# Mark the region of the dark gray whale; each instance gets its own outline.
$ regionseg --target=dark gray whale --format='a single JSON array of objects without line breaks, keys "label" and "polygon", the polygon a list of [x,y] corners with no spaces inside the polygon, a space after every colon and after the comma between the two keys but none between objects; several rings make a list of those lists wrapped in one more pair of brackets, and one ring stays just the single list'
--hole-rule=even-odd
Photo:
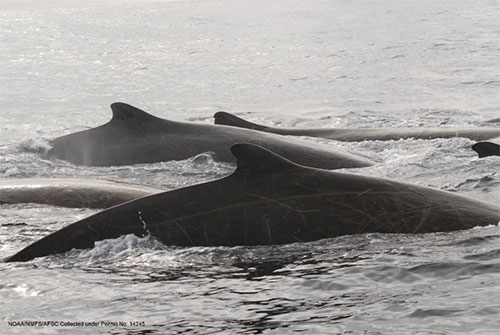
[{"label": "dark gray whale", "polygon": [[389,233],[420,233],[457,230],[499,223],[500,212],[498,207],[453,193],[389,180],[336,172],[299,166],[263,148],[250,144],[236,144],[231,149],[237,159],[237,170],[231,175],[221,179],[141,198],[106,210],[69,225],[43,238],[10,257],[7,261],[26,261],[34,258],[68,251],[72,249],[92,248],[97,240],[116,238],[127,233],[142,236],[150,234],[167,245],[186,246],[224,246],[281,244],[315,240],[343,235],[372,232]]},{"label": "dark gray whale", "polygon": [[500,118],[494,118],[496,119],[491,119],[484,122],[486,123],[500,123]]},{"label": "dark gray whale", "polygon": [[232,127],[178,122],[158,118],[132,106],[122,103],[115,103],[111,105],[113,117],[107,124],[91,129],[56,138],[53,142],[53,148],[49,151],[48,155],[81,165],[96,166],[127,165],[132,164],[186,159],[204,152],[214,152],[216,160],[231,162],[236,161],[230,150],[233,144],[239,142],[253,143],[273,151],[299,164],[320,168],[331,169],[369,166],[373,163],[368,159],[317,144],[249,130]]},{"label": "dark gray whale", "polygon": [[495,143],[489,142],[478,142],[472,146],[472,149],[477,152],[477,153],[480,159],[481,158],[491,156],[500,156],[500,145]]},{"label": "dark gray whale", "polygon": [[316,137],[349,142],[369,140],[393,140],[413,138],[418,139],[448,138],[457,137],[463,137],[475,140],[480,141],[500,136],[500,128],[494,127],[444,128],[446,127],[424,128],[331,128],[304,129],[298,128],[281,128],[269,127],[249,122],[231,114],[226,112],[217,112],[214,116],[216,124],[225,125],[255,130],[275,134]]},{"label": "dark gray whale", "polygon": [[145,196],[163,192],[164,190],[139,185],[113,181],[103,180],[96,180],[56,178],[24,178],[20,179],[0,179],[0,203],[14,204],[21,203],[35,203],[66,207],[101,208],[107,208],[135,199]]}]

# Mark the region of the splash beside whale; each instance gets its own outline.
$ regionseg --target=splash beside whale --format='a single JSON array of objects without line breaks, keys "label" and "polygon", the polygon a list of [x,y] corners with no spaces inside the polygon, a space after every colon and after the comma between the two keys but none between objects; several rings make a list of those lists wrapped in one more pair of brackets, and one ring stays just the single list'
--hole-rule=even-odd
[{"label": "splash beside whale", "polygon": [[22,261],[76,249],[92,248],[96,241],[113,238],[128,234],[143,236],[150,234],[167,245],[186,246],[226,246],[280,244],[310,241],[344,235],[373,232],[386,233],[422,233],[459,230],[499,223],[500,217],[499,207],[454,193],[383,179],[311,168],[298,165],[264,148],[251,144],[236,144],[231,149],[237,160],[237,170],[230,176],[217,180],[145,197],[108,209],[76,222],[37,241],[5,260],[9,262]]},{"label": "splash beside whale", "polygon": [[458,137],[463,137],[479,141],[493,138],[500,137],[500,127],[475,127],[461,128],[457,127],[411,128],[320,128],[313,129],[295,128],[281,128],[264,126],[247,121],[229,113],[220,111],[214,115],[216,124],[255,130],[263,132],[284,135],[304,136],[324,138],[340,141],[352,142],[370,140],[395,140],[412,138],[417,139],[449,138]]},{"label": "splash beside whale", "polygon": [[111,105],[113,113],[111,121],[99,127],[63,136],[53,140],[53,146],[47,155],[65,160],[78,165],[97,166],[128,165],[134,164],[186,159],[204,152],[213,152],[215,160],[230,162],[236,161],[230,150],[232,145],[238,142],[245,142],[259,145],[287,158],[296,163],[317,168],[332,169],[369,166],[374,163],[367,158],[345,152],[315,143],[291,139],[272,134],[267,134],[250,130],[224,126],[178,122],[158,118],[132,106],[122,103],[115,103]]}]

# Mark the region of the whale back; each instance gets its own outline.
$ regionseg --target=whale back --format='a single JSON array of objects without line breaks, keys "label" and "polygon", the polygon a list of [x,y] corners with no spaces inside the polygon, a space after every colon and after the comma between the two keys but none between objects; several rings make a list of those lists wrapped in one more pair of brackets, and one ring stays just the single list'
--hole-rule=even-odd
[{"label": "whale back", "polygon": [[500,123],[500,118],[496,118],[492,119],[485,121],[485,123]]},{"label": "whale back", "polygon": [[14,204],[23,203],[35,203],[66,207],[81,208],[107,208],[135,199],[145,196],[161,192],[162,190],[141,185],[105,180],[92,180],[69,178],[27,178],[13,179],[9,178],[0,181],[0,203]]},{"label": "whale back", "polygon": [[214,115],[216,124],[221,124],[236,127],[251,129],[274,134],[298,136],[305,136],[323,138],[340,141],[352,142],[370,140],[395,140],[412,138],[417,139],[449,138],[458,137],[463,137],[475,140],[480,141],[500,136],[500,128],[494,127],[466,127],[462,128],[448,127],[438,127],[428,128],[424,127],[402,128],[292,128],[270,127],[249,122],[226,112],[219,112]]},{"label": "whale back", "polygon": [[369,159],[318,144],[240,128],[217,125],[176,122],[156,117],[132,106],[122,103],[114,103],[111,107],[114,115],[109,122],[101,126],[56,138],[53,142],[53,148],[48,152],[48,156],[66,160],[77,165],[100,166],[125,165],[187,159],[201,153],[212,152],[215,160],[234,163],[235,159],[230,150],[233,144],[239,142],[248,142],[263,146],[300,164],[321,168],[332,169],[369,166],[374,163]]},{"label": "whale back", "polygon": [[498,223],[500,219],[499,207],[453,193],[389,180],[310,168],[298,165],[266,149],[252,144],[241,143],[233,146],[232,151],[238,162],[237,170],[230,176],[217,180],[145,197],[111,208],[74,223],[32,244],[11,257],[8,261],[21,261],[78,248],[91,248],[97,240],[118,237],[125,234],[152,235],[167,245],[188,246],[225,246],[279,244],[311,241],[345,235],[376,232],[381,233],[422,233],[458,230]]},{"label": "whale back", "polygon": [[477,153],[480,159],[481,158],[491,156],[500,156],[500,145],[495,143],[489,142],[478,142],[472,146],[472,149],[477,152]]},{"label": "whale back", "polygon": [[59,137],[52,141],[53,146],[47,155],[65,160],[77,165],[100,166],[122,165],[148,162],[153,153],[141,149],[141,142],[147,142],[149,138],[161,133],[167,134],[176,128],[176,122],[159,118],[130,105],[123,103],[112,103],[111,108],[113,113],[111,120],[104,125]]}]

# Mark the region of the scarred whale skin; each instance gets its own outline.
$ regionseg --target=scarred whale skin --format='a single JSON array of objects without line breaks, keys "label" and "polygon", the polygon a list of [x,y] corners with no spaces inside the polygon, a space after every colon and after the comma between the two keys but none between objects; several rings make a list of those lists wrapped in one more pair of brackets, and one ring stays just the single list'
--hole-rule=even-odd
[{"label": "scarred whale skin", "polygon": [[496,127],[475,127],[461,128],[447,127],[421,128],[417,127],[413,128],[320,128],[313,129],[293,128],[283,128],[269,127],[249,122],[229,113],[220,111],[214,115],[216,124],[231,126],[271,133],[283,135],[306,136],[323,138],[341,141],[352,142],[370,140],[395,140],[412,138],[417,139],[449,138],[458,137],[464,137],[479,141],[494,138],[500,136],[500,128]]},{"label": "scarred whale skin", "polygon": [[336,172],[299,166],[263,148],[250,144],[236,144],[232,148],[238,164],[236,171],[231,175],[222,179],[141,198],[103,211],[72,224],[43,238],[10,257],[7,261],[26,261],[34,258],[76,249],[92,248],[96,241],[118,237],[127,234],[142,236],[150,234],[167,245],[186,246],[226,246],[280,244],[315,240],[343,235],[373,232],[386,233],[421,233],[458,230],[499,223],[500,211],[496,206],[453,193],[389,180]]},{"label": "scarred whale skin", "polygon": [[134,184],[105,180],[96,180],[69,178],[23,178],[19,179],[0,179],[0,203],[16,204],[19,203],[35,203],[66,207],[99,208],[107,208],[135,199],[157,193],[164,192],[164,190]]},{"label": "scarred whale skin", "polygon": [[273,151],[299,164],[326,169],[332,169],[369,166],[373,164],[372,160],[315,143],[292,139],[272,134],[267,134],[251,130],[232,127],[169,121],[154,116],[132,106],[122,103],[115,103],[111,105],[113,113],[111,121],[99,127],[63,136],[53,140],[53,148],[49,151],[48,155],[79,165],[100,166],[124,165],[186,159],[204,152],[213,152],[216,160],[234,163],[235,159],[229,148],[235,143],[240,142],[254,143]]}]

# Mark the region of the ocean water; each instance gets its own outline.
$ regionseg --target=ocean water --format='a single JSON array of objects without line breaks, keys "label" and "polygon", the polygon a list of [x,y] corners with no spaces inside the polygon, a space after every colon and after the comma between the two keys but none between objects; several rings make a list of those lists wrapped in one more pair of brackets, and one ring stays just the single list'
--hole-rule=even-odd
[{"label": "ocean water", "polygon": [[[101,168],[76,166],[63,161],[43,159],[40,153],[50,148],[51,138],[100,125],[110,119],[109,105],[117,100],[133,104],[159,117],[212,124],[215,111],[226,110],[254,122],[291,127],[336,127],[481,126],[486,119],[500,117],[499,87],[500,11],[499,1],[350,1],[234,1],[214,0],[96,5],[0,11],[0,178],[57,177],[97,178],[119,180],[172,189],[225,176],[234,170],[234,165],[216,162],[207,153],[183,161]],[[378,334],[497,334],[500,327],[500,227],[496,225],[464,231],[416,235],[365,234],[283,246],[219,248],[180,248],[164,246],[153,238],[129,236],[98,242],[94,248],[36,259],[26,263],[0,263],[0,333],[9,334]],[[499,157],[478,159],[470,147],[475,142],[462,138],[425,140],[373,141],[350,143],[303,138],[371,157],[377,165],[350,171],[453,191],[496,204],[500,203]],[[31,204],[0,205],[0,258],[5,258],[43,236],[96,212],[89,209],[73,209]],[[36,326],[22,325],[23,321],[40,321]]]}]

